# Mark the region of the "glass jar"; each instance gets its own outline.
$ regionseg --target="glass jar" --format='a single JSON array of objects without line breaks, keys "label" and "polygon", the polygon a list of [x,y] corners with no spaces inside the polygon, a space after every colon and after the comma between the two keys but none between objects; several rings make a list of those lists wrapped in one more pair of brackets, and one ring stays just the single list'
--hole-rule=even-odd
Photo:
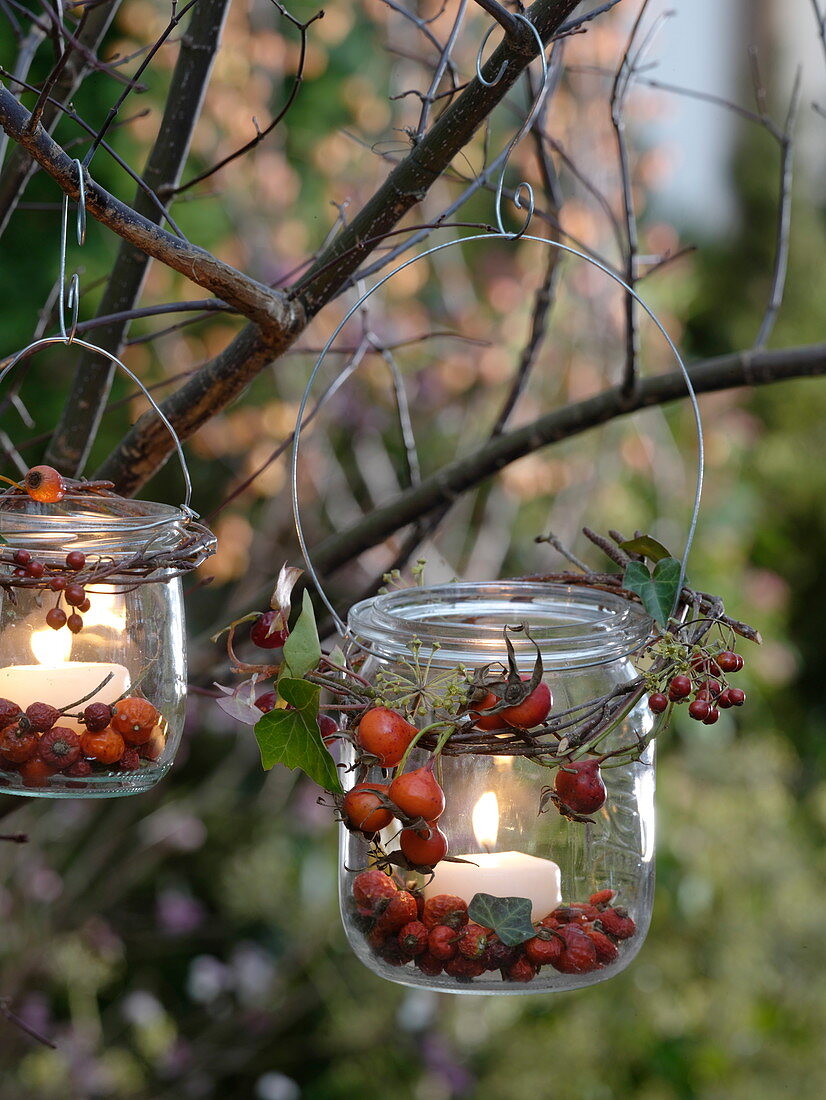
[{"label": "glass jar", "polygon": [[[86,493],[66,496],[57,504],[40,504],[26,497],[10,496],[0,501],[0,534],[5,542],[0,578],[0,791],[31,796],[102,797],[137,793],[152,788],[171,766],[183,726],[186,685],[186,658],[179,550],[187,542],[190,517],[184,510],[161,504]],[[74,633],[67,625],[54,629],[45,618],[53,608],[79,615],[83,625]],[[43,563],[44,576],[27,578],[13,559],[17,551],[19,560]],[[115,707],[107,725],[105,709],[88,722],[83,713],[93,703]],[[73,606],[71,584],[81,584],[86,601]],[[31,709],[38,702],[61,712],[57,718],[42,708]],[[66,557],[74,550],[84,555],[69,560],[80,569],[71,569]]]},{"label": "glass jar", "polygon": [[[448,743],[434,771],[445,793],[446,809],[437,823],[448,838],[448,856],[467,862],[437,862],[432,877],[395,869],[390,882],[417,895],[418,915],[431,927],[440,902],[428,907],[427,899],[446,894],[469,902],[476,893],[499,898],[528,897],[537,939],[564,947],[566,972],[543,960],[555,950],[522,943],[506,951],[488,935],[482,956],[468,964],[444,961],[440,971],[428,948],[414,958],[397,949],[398,933],[382,920],[383,900],[372,909],[359,894],[358,874],[378,868],[378,848],[366,837],[342,827],[340,893],[343,918],[349,940],[358,957],[378,975],[394,982],[458,993],[524,993],[572,989],[605,980],[623,969],[639,951],[650,921],[654,875],[654,771],[653,718],[640,691],[630,691],[614,725],[586,749],[571,754],[571,759],[643,745],[635,760],[624,752],[601,767],[608,798],[586,821],[566,819],[547,796],[557,771],[531,756],[497,751],[502,732],[487,734],[493,751],[462,753]],[[398,591],[356,604],[349,616],[350,633],[368,655],[361,675],[382,686],[397,679],[439,686],[453,670],[508,669],[504,626],[528,626],[530,635],[509,632],[521,678],[530,678],[539,649],[543,679],[552,693],[551,719],[631,684],[639,676],[630,658],[645,645],[652,623],[640,607],[603,590],[524,582],[460,583]],[[567,945],[584,930],[594,945],[596,964],[586,966]],[[376,837],[386,855],[398,848],[399,822],[395,821]],[[377,767],[357,773],[359,781],[388,782],[389,773]],[[414,747],[405,770],[426,764],[431,754]],[[432,721],[435,714],[423,712],[413,718],[418,729]],[[404,947],[419,951],[412,937]],[[576,934],[564,925],[581,925]]]}]

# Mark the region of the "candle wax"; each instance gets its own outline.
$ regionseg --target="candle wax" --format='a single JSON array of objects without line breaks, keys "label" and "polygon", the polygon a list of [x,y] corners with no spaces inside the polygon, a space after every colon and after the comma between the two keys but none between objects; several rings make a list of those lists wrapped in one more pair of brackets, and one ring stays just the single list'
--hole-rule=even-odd
[{"label": "candle wax", "polygon": [[471,863],[442,862],[436,865],[433,880],[424,888],[425,898],[448,893],[469,902],[476,893],[484,893],[499,897],[527,897],[532,903],[531,920],[537,921],[548,915],[561,904],[561,878],[559,866],[551,861],[520,852],[507,852],[464,854],[458,857]]},{"label": "candle wax", "polygon": [[[33,702],[42,702],[61,709],[90,694],[111,672],[111,678],[104,686],[75,708],[77,713],[93,702],[113,703],[126,692],[130,684],[130,674],[126,667],[117,663],[89,662],[67,662],[52,666],[44,664],[11,666],[0,669],[0,696],[18,704],[23,710]],[[86,728],[68,717],[61,717],[58,724],[78,732]]]}]

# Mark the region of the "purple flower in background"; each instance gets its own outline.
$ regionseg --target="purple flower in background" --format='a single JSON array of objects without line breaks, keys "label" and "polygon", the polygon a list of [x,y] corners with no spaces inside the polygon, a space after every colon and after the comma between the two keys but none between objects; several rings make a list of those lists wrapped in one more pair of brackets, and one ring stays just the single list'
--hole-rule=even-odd
[{"label": "purple flower in background", "polygon": [[206,918],[206,912],[201,903],[190,895],[174,889],[160,891],[156,903],[156,921],[161,932],[168,935],[181,935],[189,933],[201,926]]}]

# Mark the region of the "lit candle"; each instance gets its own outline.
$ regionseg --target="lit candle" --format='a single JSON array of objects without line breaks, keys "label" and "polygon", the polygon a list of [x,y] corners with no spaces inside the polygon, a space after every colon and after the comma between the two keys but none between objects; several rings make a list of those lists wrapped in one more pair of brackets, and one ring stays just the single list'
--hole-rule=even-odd
[{"label": "lit candle", "polygon": [[[0,697],[8,699],[24,709],[33,702],[44,702],[60,710],[89,695],[76,709],[81,710],[91,702],[113,703],[126,692],[130,684],[130,674],[126,667],[118,663],[102,662],[73,662],[68,659],[71,653],[72,635],[68,630],[55,631],[50,628],[32,632],[31,639],[32,652],[39,663],[30,665],[14,665],[0,669]],[[77,731],[81,729],[80,724],[64,715],[58,724]]]},{"label": "lit candle", "polygon": [[499,897],[520,897],[529,899],[532,904],[531,920],[536,921],[546,916],[561,904],[561,879],[559,866],[552,861],[516,851],[493,852],[498,836],[499,813],[498,801],[494,792],[487,792],[481,796],[473,810],[472,823],[477,842],[484,852],[459,855],[459,859],[471,861],[467,863],[443,862],[437,865],[432,880],[424,889],[425,896],[429,897],[439,894],[451,894],[469,902],[476,893],[484,893]]}]

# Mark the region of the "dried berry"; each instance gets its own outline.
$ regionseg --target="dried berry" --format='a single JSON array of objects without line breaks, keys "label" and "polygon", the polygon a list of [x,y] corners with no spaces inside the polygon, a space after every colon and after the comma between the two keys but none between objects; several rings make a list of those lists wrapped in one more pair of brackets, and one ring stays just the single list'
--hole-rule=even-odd
[{"label": "dried berry", "polygon": [[352,891],[354,900],[358,908],[368,914],[374,914],[386,907],[387,899],[392,898],[397,892],[398,888],[391,878],[383,872],[377,869],[371,869],[360,873],[355,878]]},{"label": "dried berry", "polygon": [[422,818],[428,822],[434,821],[440,817],[445,808],[445,796],[433,773],[433,759],[422,767],[396,777],[389,786],[389,797],[402,813],[413,819]]},{"label": "dried berry", "polygon": [[554,788],[564,807],[576,814],[585,815],[599,810],[606,800],[607,792],[601,776],[599,762],[596,758],[587,758],[572,762],[567,762],[558,769],[554,783]]},{"label": "dried berry", "polygon": [[385,707],[375,707],[367,711],[363,716],[356,730],[356,741],[363,750],[376,758],[381,766],[386,768],[395,767],[400,761],[418,731],[397,712]]},{"label": "dried berry", "polygon": [[39,739],[37,734],[31,730],[28,724],[12,723],[4,728],[0,734],[0,755],[10,762],[20,764],[32,758],[37,750]]},{"label": "dried berry", "polygon": [[444,965],[444,972],[460,980],[470,980],[483,974],[486,969],[485,963],[481,960],[471,960],[457,954],[454,958],[447,961]]},{"label": "dried berry", "polygon": [[458,942],[458,951],[464,958],[476,960],[484,957],[488,944],[489,930],[473,922],[469,922],[462,930]]},{"label": "dried berry", "polygon": [[392,813],[385,807],[379,795],[387,795],[387,786],[382,784],[362,783],[356,785],[348,791],[341,803],[341,814],[346,825],[353,830],[362,832],[366,835],[371,835],[387,827],[393,819]]},{"label": "dried berry", "polygon": [[552,933],[546,933],[547,937],[537,936],[527,941],[524,946],[527,957],[535,966],[550,964],[558,958],[562,951],[564,941],[559,935]]},{"label": "dried berry", "polygon": [[658,714],[663,712],[668,708],[669,701],[666,695],[660,692],[656,692],[649,695],[648,704],[651,711]]},{"label": "dried berry", "polygon": [[133,748],[127,748],[117,763],[118,769],[122,771],[134,771],[140,769],[141,759],[137,749]]},{"label": "dried berry", "polygon": [[397,931],[405,925],[418,919],[418,910],[416,901],[412,894],[405,890],[400,890],[390,898],[389,902],[381,917],[383,925],[390,931]]},{"label": "dried berry", "polygon": [[38,752],[41,759],[51,766],[58,770],[70,767],[81,757],[81,744],[80,739],[74,731],[68,728],[55,725],[40,738]]},{"label": "dried berry", "polygon": [[63,480],[58,471],[48,465],[40,465],[30,469],[21,483],[31,499],[43,503],[55,503],[61,501],[66,491]]},{"label": "dried berry", "polygon": [[81,759],[74,764],[64,770],[64,775],[76,778],[86,778],[90,776],[93,771],[91,763],[87,760]]},{"label": "dried berry", "polygon": [[422,954],[426,951],[428,943],[428,930],[421,922],[414,920],[404,925],[398,932],[398,942],[402,955],[407,958],[412,958]]},{"label": "dried berry", "polygon": [[444,925],[456,931],[468,923],[467,903],[463,899],[453,895],[440,894],[425,899],[423,911],[421,919],[426,926],[432,929],[439,925]]},{"label": "dried berry", "polygon": [[116,763],[123,755],[126,750],[126,745],[122,736],[113,729],[107,729],[96,733],[87,730],[81,737],[81,745],[83,753],[88,757],[96,759],[99,763],[108,765]]},{"label": "dried berry", "polygon": [[148,741],[159,718],[158,710],[147,700],[136,696],[121,699],[114,705],[112,718],[110,723],[113,729],[132,745],[139,745]]},{"label": "dried berry", "polygon": [[61,712],[51,705],[41,702],[34,702],[26,708],[26,716],[33,731],[40,733],[44,733],[52,729],[61,716]]},{"label": "dried berry", "polygon": [[448,843],[446,835],[441,831],[435,823],[428,823],[426,827],[422,829],[407,828],[402,830],[399,839],[402,852],[410,864],[415,867],[433,867],[447,855],[448,849]]},{"label": "dried berry", "polygon": [[503,970],[511,966],[518,960],[520,953],[520,947],[506,945],[493,932],[488,939],[488,944],[484,958],[486,969],[491,970]]},{"label": "dried berry", "polygon": [[22,713],[21,709],[16,703],[4,698],[0,698],[0,729],[14,722],[18,721]]},{"label": "dried berry", "polygon": [[53,629],[58,630],[65,626],[67,622],[67,617],[65,611],[61,608],[57,607],[53,607],[46,613],[46,622],[49,627]]},{"label": "dried berry", "polygon": [[428,952],[424,952],[415,958],[415,964],[422,973],[429,977],[435,977],[442,973],[443,967],[443,963]]},{"label": "dried berry", "polygon": [[430,929],[428,939],[428,950],[437,960],[446,961],[454,957],[458,951],[458,938],[459,934],[456,929],[445,925],[438,925]]},{"label": "dried berry", "polygon": [[64,598],[68,604],[75,607],[81,604],[85,600],[86,596],[85,590],[82,585],[75,583],[69,583],[64,590]]},{"label": "dried berry", "polygon": [[596,969],[601,965],[598,959],[595,945],[586,933],[575,925],[568,924],[558,934],[563,937],[564,943],[562,949],[557,958],[552,961],[554,968],[564,973],[585,973]]},{"label": "dried berry", "polygon": [[68,617],[66,626],[74,634],[80,633],[83,627],[83,621],[81,615],[74,613]]},{"label": "dried berry", "polygon": [[505,969],[504,976],[507,980],[526,983],[532,981],[536,974],[536,968],[526,955],[521,955],[515,962]]},{"label": "dried berry", "polygon": [[21,567],[26,567],[32,560],[32,554],[28,551],[24,549],[21,549],[14,552],[13,557],[15,564]]},{"label": "dried berry", "polygon": [[609,903],[615,895],[615,891],[606,888],[591,895],[589,899],[590,905],[599,906]]},{"label": "dried berry", "polygon": [[606,909],[600,916],[600,922],[604,931],[613,938],[622,940],[632,937],[636,931],[636,925],[632,918],[628,915],[627,910],[621,907]]},{"label": "dried berry", "polygon": [[84,710],[83,715],[83,720],[86,727],[90,732],[99,732],[105,729],[109,725],[112,718],[112,708],[107,704],[100,702],[95,702],[87,705]]},{"label": "dried berry", "polygon": [[76,572],[84,568],[86,561],[85,553],[77,550],[69,552],[66,556],[65,562],[68,569]]},{"label": "dried berry", "polygon": [[19,771],[24,785],[30,787],[40,787],[46,785],[50,777],[55,773],[55,769],[44,761],[36,757],[34,757],[21,764]]},{"label": "dried berry", "polygon": [[594,945],[598,959],[601,963],[606,964],[615,961],[619,954],[619,950],[616,944],[606,935],[598,929],[593,927],[589,927],[584,930]]},{"label": "dried berry", "polygon": [[258,647],[264,649],[275,649],[283,646],[289,634],[283,613],[279,610],[268,610],[260,615],[250,630],[250,639]]}]

